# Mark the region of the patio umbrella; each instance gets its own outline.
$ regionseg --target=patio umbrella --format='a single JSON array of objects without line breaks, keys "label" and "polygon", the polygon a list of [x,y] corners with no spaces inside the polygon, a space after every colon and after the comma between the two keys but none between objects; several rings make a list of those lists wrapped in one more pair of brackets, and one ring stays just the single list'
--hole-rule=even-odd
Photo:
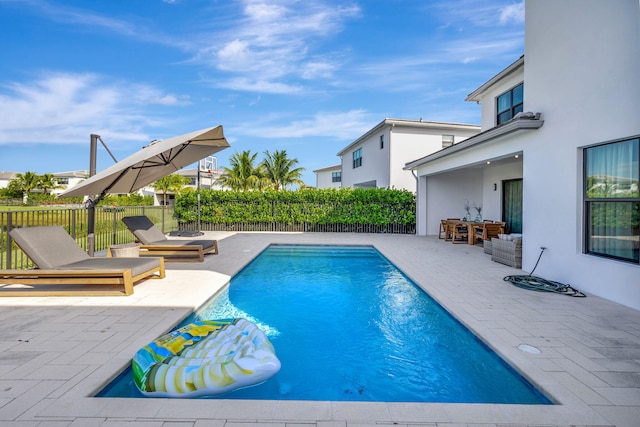
[{"label": "patio umbrella", "polygon": [[156,181],[161,178],[230,146],[224,136],[222,126],[217,126],[154,142],[139,151],[107,168],[61,194],[60,197],[91,196],[99,195],[98,199],[107,194],[128,194]]},{"label": "patio umbrella", "polygon": [[59,197],[88,196],[92,199],[89,204],[88,238],[89,254],[93,255],[93,238],[95,223],[95,205],[107,194],[128,194],[156,181],[161,178],[230,146],[224,136],[222,126],[217,126],[154,142],[144,147],[139,151],[96,174],[72,188],[62,193]]}]

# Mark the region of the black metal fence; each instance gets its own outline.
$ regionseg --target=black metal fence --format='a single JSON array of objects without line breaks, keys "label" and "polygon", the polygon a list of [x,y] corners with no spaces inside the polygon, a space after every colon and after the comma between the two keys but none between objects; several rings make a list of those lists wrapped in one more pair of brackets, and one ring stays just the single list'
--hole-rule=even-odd
[{"label": "black metal fence", "polygon": [[[397,224],[378,225],[370,224],[315,224],[303,222],[299,223],[259,222],[208,223],[202,222],[200,229],[202,231],[227,231],[246,232],[250,231],[269,232],[331,232],[354,233],[378,233],[401,234],[415,234],[415,225],[408,226]],[[181,224],[179,229],[192,230],[197,230],[197,222]]]},{"label": "black metal fence", "polygon": [[[308,222],[303,219],[297,220],[281,221],[274,214],[250,221],[236,221],[213,223],[196,220],[198,212],[190,212],[189,218],[193,220],[179,222],[175,217],[173,207],[149,206],[127,207],[96,207],[94,247],[95,252],[105,251],[110,245],[134,242],[134,237],[126,228],[121,220],[124,216],[145,215],[150,218],[159,229],[166,233],[176,230],[225,231],[246,232],[250,231],[271,232],[321,232],[415,234],[415,224],[404,225],[397,223],[377,225],[364,222],[348,223],[336,222],[328,223]],[[54,225],[60,225],[86,250],[88,245],[87,240],[88,210],[83,204],[71,207],[27,208],[19,208],[0,212],[0,269],[21,269],[32,268],[33,264],[23,252],[13,242],[8,233],[12,228]],[[260,211],[256,207],[235,202],[234,206],[243,210]],[[279,209],[294,209],[301,210],[300,204],[290,203],[288,208],[280,206]],[[205,210],[212,207],[204,207]]]},{"label": "black metal fence", "polygon": [[[0,211],[0,269],[24,269],[34,266],[23,252],[19,250],[8,234],[11,229],[21,227],[60,225],[74,238],[81,247],[87,249],[87,238],[88,210],[82,204],[76,207],[27,209]],[[105,251],[109,245],[133,242],[135,237],[129,232],[121,221],[121,217],[136,215],[145,215],[151,219],[157,227],[165,232],[175,231],[178,227],[171,207],[164,208],[157,206],[140,206],[138,207],[99,207],[95,209],[95,252]]]}]

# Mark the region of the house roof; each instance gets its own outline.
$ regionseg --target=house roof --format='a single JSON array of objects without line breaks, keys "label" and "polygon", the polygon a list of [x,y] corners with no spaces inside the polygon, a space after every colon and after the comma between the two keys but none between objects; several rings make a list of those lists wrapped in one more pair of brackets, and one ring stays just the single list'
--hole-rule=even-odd
[{"label": "house roof", "polygon": [[318,169],[312,171],[315,173],[321,172],[332,171],[341,170],[341,164],[337,164],[339,165],[335,165]]},{"label": "house roof", "polygon": [[77,170],[75,171],[59,172],[51,174],[55,177],[70,177],[85,178],[89,176],[89,171],[87,170]]},{"label": "house roof", "polygon": [[16,175],[17,177],[17,172],[6,172],[2,171],[1,173],[0,171],[0,179],[6,180],[10,180],[15,179]]},{"label": "house roof", "polygon": [[502,136],[518,131],[538,129],[544,124],[544,120],[540,120],[540,113],[535,113],[528,112],[524,113],[520,113],[509,121],[505,123],[487,130],[454,145],[442,149],[436,152],[421,158],[405,164],[404,170],[410,170],[433,161],[456,153],[483,143],[488,143]]},{"label": "house roof", "polygon": [[524,65],[524,54],[521,57],[492,78],[477,89],[468,95],[465,101],[473,101],[480,102],[482,96],[486,90],[501,80],[515,72]]},{"label": "house roof", "polygon": [[390,118],[386,118],[370,130],[337,153],[338,157],[349,151],[354,147],[361,143],[375,133],[386,127],[400,126],[405,127],[421,128],[443,130],[479,130],[481,126],[475,125],[458,123],[438,122],[418,120],[396,119]]}]

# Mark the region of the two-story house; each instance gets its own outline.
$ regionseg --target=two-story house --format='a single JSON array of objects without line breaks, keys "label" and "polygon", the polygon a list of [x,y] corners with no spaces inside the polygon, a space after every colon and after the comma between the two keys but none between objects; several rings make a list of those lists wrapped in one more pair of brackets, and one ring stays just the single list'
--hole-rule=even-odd
[{"label": "two-story house", "polygon": [[636,0],[562,0],[526,0],[525,5],[525,55],[469,95],[468,100],[482,104],[482,132],[457,145],[407,163],[405,167],[418,175],[417,208],[417,233],[423,235],[436,235],[441,218],[463,216],[465,201],[482,205],[484,218],[505,220],[511,232],[523,232],[523,269],[530,272],[546,247],[534,274],[570,285],[581,290],[640,310],[640,121],[637,110],[640,88],[640,3]]},{"label": "two-story house", "polygon": [[342,164],[338,164],[327,167],[319,169],[313,171],[316,176],[316,188],[340,188],[342,181]]},{"label": "two-story house", "polygon": [[59,172],[53,173],[54,178],[59,187],[59,188],[51,190],[51,194],[59,194],[73,187],[88,178],[89,174],[89,170],[78,170],[74,171]]},{"label": "two-story house", "polygon": [[392,188],[408,190],[414,192],[416,188],[416,181],[411,172],[403,169],[403,165],[411,160],[456,144],[480,132],[480,126],[468,124],[433,122],[418,120],[391,119],[387,118],[347,146],[337,154],[341,159],[340,170],[319,170],[324,173],[331,173],[332,179],[340,172],[341,187],[382,188]]}]

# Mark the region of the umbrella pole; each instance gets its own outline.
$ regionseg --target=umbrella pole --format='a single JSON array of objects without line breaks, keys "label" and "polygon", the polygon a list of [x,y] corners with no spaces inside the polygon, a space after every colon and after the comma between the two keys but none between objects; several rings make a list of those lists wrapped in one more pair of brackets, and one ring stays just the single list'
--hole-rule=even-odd
[{"label": "umbrella pole", "polygon": [[198,226],[197,230],[199,235],[201,235],[201,227],[200,206],[200,173],[201,175],[200,168],[200,164],[198,164],[197,177],[197,216]]},{"label": "umbrella pole", "polygon": [[[93,258],[95,249],[95,200],[89,199],[88,211],[87,236],[87,245],[88,255]],[[97,152],[97,141],[100,136],[95,134],[90,134],[90,164],[89,175],[90,177],[96,174]]]},{"label": "umbrella pole", "polygon": [[95,206],[91,200],[88,209],[88,233],[87,237],[88,255],[93,258],[95,249]]}]

